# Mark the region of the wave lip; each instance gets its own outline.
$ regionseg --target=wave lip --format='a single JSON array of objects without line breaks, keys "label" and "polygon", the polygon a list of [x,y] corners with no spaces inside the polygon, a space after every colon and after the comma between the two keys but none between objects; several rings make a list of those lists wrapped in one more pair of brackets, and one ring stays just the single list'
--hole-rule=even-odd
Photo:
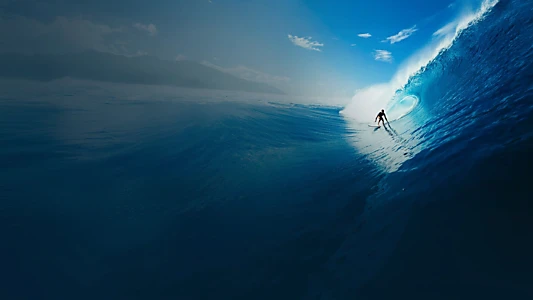
[{"label": "wave lip", "polygon": [[415,109],[419,102],[419,98],[414,95],[406,95],[408,96],[403,96],[397,101],[393,101],[391,105],[387,107],[387,113],[389,121],[397,120],[405,116]]}]

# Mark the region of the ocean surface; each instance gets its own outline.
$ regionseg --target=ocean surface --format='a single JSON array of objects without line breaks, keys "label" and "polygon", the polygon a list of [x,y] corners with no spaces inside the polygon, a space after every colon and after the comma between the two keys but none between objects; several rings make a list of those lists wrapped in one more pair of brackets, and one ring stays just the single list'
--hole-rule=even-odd
[{"label": "ocean surface", "polygon": [[[392,82],[363,91],[347,104],[320,105],[320,101],[279,96],[98,83],[66,79],[50,83],[1,80],[0,87],[0,299],[454,299],[533,299],[533,131],[533,1],[504,0],[492,3],[468,25],[454,32],[447,46],[442,47],[398,88]],[[393,96],[367,109],[360,100],[382,90],[393,90]],[[390,125],[377,129],[368,127],[382,105],[390,116]]]}]

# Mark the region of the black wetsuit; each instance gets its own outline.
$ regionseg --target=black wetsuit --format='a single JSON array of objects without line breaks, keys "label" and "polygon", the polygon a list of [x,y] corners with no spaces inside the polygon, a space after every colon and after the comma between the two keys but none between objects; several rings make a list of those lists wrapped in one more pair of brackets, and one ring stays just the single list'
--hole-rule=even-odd
[{"label": "black wetsuit", "polygon": [[383,116],[386,114],[383,112],[379,112],[378,115],[379,120],[384,121],[383,118]]}]

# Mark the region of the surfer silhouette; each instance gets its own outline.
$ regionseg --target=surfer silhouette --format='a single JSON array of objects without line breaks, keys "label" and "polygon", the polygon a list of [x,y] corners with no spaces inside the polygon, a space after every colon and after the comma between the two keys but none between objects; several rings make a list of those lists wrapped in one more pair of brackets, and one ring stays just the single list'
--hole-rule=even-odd
[{"label": "surfer silhouette", "polygon": [[383,119],[384,117],[388,124],[389,122],[385,114],[384,109],[382,109],[378,114],[375,119],[375,123],[379,118],[378,124],[377,124],[379,127],[380,122],[383,122],[383,126],[385,125],[385,121]]}]

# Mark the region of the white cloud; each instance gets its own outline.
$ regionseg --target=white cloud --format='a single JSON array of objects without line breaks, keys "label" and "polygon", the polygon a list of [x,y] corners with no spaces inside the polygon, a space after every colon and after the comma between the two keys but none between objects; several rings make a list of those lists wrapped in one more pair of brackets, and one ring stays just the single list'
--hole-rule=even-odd
[{"label": "white cloud", "polygon": [[49,21],[42,21],[27,17],[14,15],[7,17],[0,15],[0,52],[9,52],[30,54],[43,53],[67,53],[91,50],[129,56],[145,55],[146,51],[151,52],[150,48],[144,49],[138,38],[143,34],[128,24],[113,26],[82,17],[69,17],[59,16]]},{"label": "white cloud", "polygon": [[147,32],[149,35],[153,36],[157,35],[158,32],[157,27],[153,24],[147,24],[135,23],[133,26],[138,29],[138,30]]},{"label": "white cloud", "polygon": [[135,52],[137,53],[131,54],[125,54],[125,56],[132,57],[147,56],[148,54],[148,52],[139,50],[140,51]]},{"label": "white cloud", "polygon": [[406,29],[401,30],[398,34],[388,37],[383,42],[389,41],[392,44],[396,43],[408,38],[409,37],[415,32],[417,31],[416,26],[413,26],[413,27]]},{"label": "white cloud", "polygon": [[294,36],[289,34],[288,37],[291,42],[295,45],[306,49],[321,52],[321,49],[317,47],[322,47],[325,45],[322,43],[320,43],[316,41],[312,41],[310,37],[302,37]]},{"label": "white cloud", "polygon": [[58,17],[51,22],[46,23],[30,18],[19,16],[4,18],[0,17],[0,39],[3,43],[0,52],[7,52],[32,53],[68,52],[85,50],[89,49],[106,52],[114,52],[125,47],[124,42],[121,43],[115,39],[118,35],[123,34],[124,30],[122,27],[113,27],[103,24],[95,23],[86,19],[80,18],[74,18]]},{"label": "white cloud", "polygon": [[187,57],[185,55],[179,54],[175,57],[176,62],[177,61],[182,61],[187,59]]},{"label": "white cloud", "polygon": [[349,46],[353,47],[357,45],[356,44],[352,44]]},{"label": "white cloud", "polygon": [[392,60],[392,53],[388,51],[384,50],[375,50],[374,55],[374,57],[376,61],[380,61],[391,62]]},{"label": "white cloud", "polygon": [[372,35],[369,33],[361,33],[363,34],[358,34],[359,37],[364,38],[370,38]]},{"label": "white cloud", "polygon": [[278,76],[269,74],[256,70],[241,65],[236,67],[230,68],[224,68],[215,64],[211,63],[207,61],[203,61],[202,64],[204,65],[235,76],[246,80],[265,83],[273,84],[277,84],[288,83],[290,80],[290,78],[282,76]]}]

